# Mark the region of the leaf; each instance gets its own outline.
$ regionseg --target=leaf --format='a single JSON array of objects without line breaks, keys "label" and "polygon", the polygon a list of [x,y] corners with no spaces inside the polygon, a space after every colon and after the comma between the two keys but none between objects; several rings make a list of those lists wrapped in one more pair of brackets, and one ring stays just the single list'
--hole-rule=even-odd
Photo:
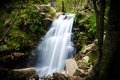
[{"label": "leaf", "polygon": [[38,26],[32,25],[31,24],[30,28],[32,32],[35,32],[37,30]]},{"label": "leaf", "polygon": [[27,14],[23,14],[19,17],[23,18],[27,18]]}]

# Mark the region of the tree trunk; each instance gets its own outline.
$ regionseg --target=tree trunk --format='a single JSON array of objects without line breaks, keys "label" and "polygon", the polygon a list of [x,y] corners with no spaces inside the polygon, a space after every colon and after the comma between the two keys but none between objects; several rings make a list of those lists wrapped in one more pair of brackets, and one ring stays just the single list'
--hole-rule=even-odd
[{"label": "tree trunk", "polygon": [[109,17],[108,28],[106,36],[103,47],[103,54],[100,65],[100,69],[99,80],[120,80],[119,75],[120,77],[119,71],[120,73],[120,67],[119,63],[120,57],[120,11],[119,13],[120,9],[118,6],[119,6],[119,2],[114,0],[111,0],[110,5]]},{"label": "tree trunk", "polygon": [[[94,7],[96,15],[96,37],[98,40],[98,56],[99,54],[98,58],[99,56],[98,62],[100,62],[102,55],[102,50],[103,42],[104,28],[104,19],[105,5],[106,4],[105,0],[99,0],[101,1],[93,0]],[[99,6],[99,4],[100,4],[100,5]]]},{"label": "tree trunk", "polygon": [[[99,69],[102,57],[103,52],[102,54],[103,40],[104,26],[104,19],[105,5],[106,4],[105,0],[93,0],[93,3],[96,16],[96,37],[98,41],[97,46],[97,52],[98,56],[97,59],[98,57],[96,64],[94,66],[93,71],[90,75],[91,80],[95,80],[95,78],[99,76],[100,69]],[[89,76],[87,79],[89,80]]]},{"label": "tree trunk", "polygon": [[95,75],[94,76],[90,76],[90,77],[86,79],[91,80],[120,80],[120,79],[119,75],[120,77],[119,71],[120,73],[120,67],[119,63],[120,59],[120,8],[117,6],[119,6],[119,2],[114,0],[110,0],[110,5],[109,14],[108,18],[109,17],[107,30],[105,40],[103,44],[103,46],[101,58],[99,64],[95,66],[95,69],[99,71],[98,72],[96,71],[91,72]]},{"label": "tree trunk", "polygon": [[65,13],[65,10],[64,1],[62,1],[62,12]]}]

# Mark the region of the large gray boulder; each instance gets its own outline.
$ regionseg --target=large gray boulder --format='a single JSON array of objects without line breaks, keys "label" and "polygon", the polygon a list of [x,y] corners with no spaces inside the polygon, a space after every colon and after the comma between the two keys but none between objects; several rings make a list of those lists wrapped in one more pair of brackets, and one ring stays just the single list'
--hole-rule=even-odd
[{"label": "large gray boulder", "polygon": [[78,67],[76,61],[73,59],[70,59],[66,60],[66,72],[67,76],[73,76],[74,72],[75,74],[76,69],[78,69]]}]

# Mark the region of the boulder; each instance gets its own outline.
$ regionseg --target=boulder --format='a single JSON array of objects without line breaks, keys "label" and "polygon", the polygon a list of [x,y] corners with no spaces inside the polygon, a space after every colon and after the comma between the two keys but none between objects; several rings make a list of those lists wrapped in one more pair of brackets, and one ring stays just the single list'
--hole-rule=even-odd
[{"label": "boulder", "polygon": [[57,73],[53,73],[53,80],[67,80],[67,77],[63,74],[59,73],[55,72]]},{"label": "boulder", "polygon": [[85,70],[81,69],[76,69],[75,73],[72,75],[77,76],[84,77],[89,73],[85,72]]},{"label": "boulder", "polygon": [[96,47],[97,49],[96,45],[95,40],[94,42],[84,47],[83,50],[82,49],[80,53],[87,54],[91,53],[92,51],[96,51]]},{"label": "boulder", "polygon": [[59,73],[55,72],[57,73],[53,73],[53,79],[45,79],[48,80],[83,80],[83,78],[78,76],[69,76],[67,77],[63,74]]},{"label": "boulder", "polygon": [[78,67],[76,61],[73,59],[70,59],[66,60],[66,72],[68,76],[73,76],[73,75],[76,70],[77,68],[78,70]]},{"label": "boulder", "polygon": [[68,80],[82,80],[84,79],[78,76],[70,76],[69,75]]},{"label": "boulder", "polygon": [[63,70],[59,73],[66,75],[64,76],[67,76],[67,74],[65,70]]},{"label": "boulder", "polygon": [[83,60],[78,60],[77,63],[79,68],[82,69],[88,69],[90,67],[89,56],[86,56],[81,59]]},{"label": "boulder", "polygon": [[88,63],[89,61],[89,56],[86,56],[82,58],[82,60],[84,63]]},{"label": "boulder", "polygon": [[75,60],[77,61],[90,54],[91,53],[95,53],[97,48],[96,43],[96,41],[94,41],[94,42],[90,44],[85,46],[80,52],[79,54],[75,55]]},{"label": "boulder", "polygon": [[79,68],[81,69],[85,68],[85,65],[82,60],[78,60],[77,63]]}]

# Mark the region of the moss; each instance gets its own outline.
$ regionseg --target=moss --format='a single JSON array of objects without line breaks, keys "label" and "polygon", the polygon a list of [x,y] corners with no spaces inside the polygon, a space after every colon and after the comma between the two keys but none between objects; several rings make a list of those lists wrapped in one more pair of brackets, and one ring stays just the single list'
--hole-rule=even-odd
[{"label": "moss", "polygon": [[89,58],[90,58],[89,62],[94,65],[95,65],[95,64],[97,60],[97,52],[92,52],[88,54]]}]

